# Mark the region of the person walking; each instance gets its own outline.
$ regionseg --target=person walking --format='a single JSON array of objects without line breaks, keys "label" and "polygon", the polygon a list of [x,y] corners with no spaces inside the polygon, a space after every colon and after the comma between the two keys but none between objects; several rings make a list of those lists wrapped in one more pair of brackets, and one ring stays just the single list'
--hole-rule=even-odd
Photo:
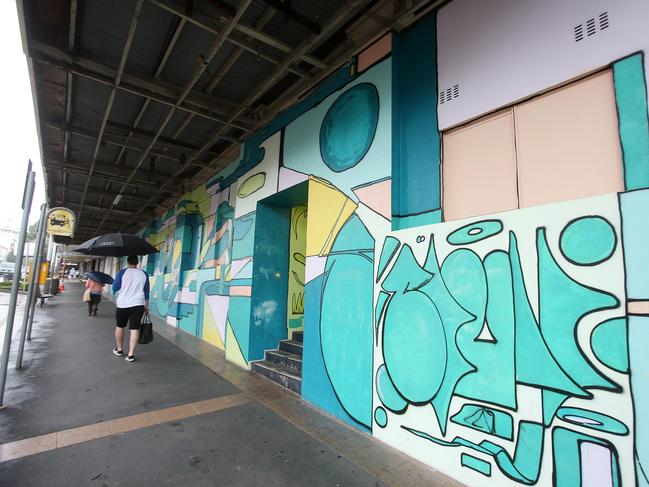
[{"label": "person walking", "polygon": [[101,300],[101,296],[103,291],[104,284],[97,281],[89,277],[86,283],[86,290],[88,290],[90,295],[90,299],[88,302],[88,316],[97,316],[98,306]]},{"label": "person walking", "polygon": [[140,323],[145,312],[149,313],[149,276],[145,271],[137,268],[139,261],[136,255],[130,255],[127,259],[128,266],[118,272],[113,283],[113,292],[117,293],[116,306],[116,319],[115,340],[116,346],[112,352],[117,356],[124,356],[123,347],[124,329],[128,323],[130,333],[128,354],[124,360],[134,363],[135,357],[134,353],[138,342]]}]

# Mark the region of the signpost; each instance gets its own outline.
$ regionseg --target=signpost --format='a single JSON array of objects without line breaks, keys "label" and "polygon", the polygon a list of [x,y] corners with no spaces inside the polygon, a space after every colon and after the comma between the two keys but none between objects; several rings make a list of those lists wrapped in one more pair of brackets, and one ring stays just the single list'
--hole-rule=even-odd
[{"label": "signpost", "polygon": [[16,260],[6,325],[2,353],[2,358],[0,364],[0,407],[4,406],[4,396],[8,364],[11,345],[11,341],[16,310],[19,284],[21,276],[22,263],[30,212],[33,196],[35,184],[35,173],[32,169],[32,164],[29,160],[22,203],[23,214],[18,244],[16,251]]}]

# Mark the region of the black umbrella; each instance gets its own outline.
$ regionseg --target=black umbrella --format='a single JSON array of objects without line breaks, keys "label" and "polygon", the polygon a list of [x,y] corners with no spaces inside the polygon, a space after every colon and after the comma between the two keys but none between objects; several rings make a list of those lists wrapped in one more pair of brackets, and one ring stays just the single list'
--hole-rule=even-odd
[{"label": "black umbrella", "polygon": [[86,275],[89,279],[93,280],[102,284],[112,284],[114,281],[113,277],[105,273],[98,271],[91,271],[86,273]]},{"label": "black umbrella", "polygon": [[107,256],[112,256],[116,257],[132,255],[145,255],[159,252],[158,250],[139,236],[125,233],[112,233],[93,238],[78,246],[75,251],[86,255]]}]

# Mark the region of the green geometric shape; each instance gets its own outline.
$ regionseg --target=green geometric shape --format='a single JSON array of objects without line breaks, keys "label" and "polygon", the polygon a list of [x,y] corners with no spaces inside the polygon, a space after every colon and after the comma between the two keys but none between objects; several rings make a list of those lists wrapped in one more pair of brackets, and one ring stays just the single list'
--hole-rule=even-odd
[{"label": "green geometric shape", "polygon": [[514,314],[511,269],[509,258],[506,252],[498,250],[490,253],[484,258],[484,269],[486,273],[487,293],[486,325],[495,341],[484,341],[477,338],[474,323],[462,327],[458,334],[458,342],[461,351],[470,363],[476,366],[478,370],[463,377],[456,390],[456,394],[473,399],[484,401],[516,409],[516,399],[514,343]]},{"label": "green geometric shape", "polygon": [[563,391],[570,395],[578,397],[590,397],[589,393],[581,389],[559,366],[550,351],[542,335],[530,305],[525,287],[517,244],[517,240],[513,232],[510,232],[509,254],[511,262],[513,284],[516,331],[515,347],[516,369],[516,378],[518,382],[526,384],[559,391]]},{"label": "green geometric shape", "polygon": [[596,326],[591,335],[591,348],[596,357],[607,366],[621,373],[628,373],[629,369],[628,343],[627,334],[627,322],[626,318],[612,318]]},{"label": "green geometric shape", "polygon": [[492,435],[508,440],[513,440],[513,421],[511,416],[507,413],[481,405],[475,404],[464,404],[459,412],[450,418],[451,422],[465,426]]},{"label": "green geometric shape", "polygon": [[377,300],[374,311],[375,329],[376,343],[378,344],[379,337],[379,333],[380,319],[382,315],[385,305],[390,295],[384,291],[380,291]]},{"label": "green geometric shape", "polygon": [[382,284],[382,288],[387,291],[394,292],[404,292],[418,289],[433,278],[432,274],[421,268],[414,256],[411,247],[404,243],[392,268]]},{"label": "green geometric shape", "polygon": [[626,189],[631,190],[649,187],[649,123],[648,118],[646,85],[642,54],[637,53],[613,64],[613,72],[616,102],[617,107],[619,132],[624,162],[623,166]]},{"label": "green geometric shape", "polygon": [[491,464],[488,462],[473,456],[469,455],[465,453],[461,453],[461,465],[465,467],[469,468],[482,474],[486,476],[491,476]]},{"label": "green geometric shape", "polygon": [[610,258],[614,251],[617,243],[615,231],[610,223],[602,217],[596,216],[589,216],[576,219],[567,224],[560,234],[560,248],[564,257],[572,263],[579,265],[596,265]]},{"label": "green geometric shape", "polygon": [[426,295],[418,291],[410,291],[403,293],[398,293],[393,296],[385,313],[383,329],[383,353],[385,365],[396,388],[402,396],[412,403],[422,403],[430,401],[440,388],[447,365],[446,358],[446,337],[438,311]]},{"label": "green geometric shape", "polygon": [[474,339],[478,334],[484,322],[487,302],[487,286],[485,272],[479,257],[473,251],[466,249],[457,249],[445,258],[441,268],[441,274],[446,287],[455,300],[461,306],[475,317],[472,323],[463,328],[470,328]]},{"label": "green geometric shape", "polygon": [[341,172],[352,168],[361,161],[371,146],[377,129],[379,113],[379,96],[376,87],[369,83],[360,83],[347,90],[336,99],[323,118],[319,136],[321,157],[327,166],[334,172]]},{"label": "green geometric shape", "polygon": [[396,413],[403,413],[406,409],[408,405],[407,401],[399,395],[386,369],[385,365],[381,365],[378,369],[376,375],[376,386],[377,394],[383,405],[390,410]]},{"label": "green geometric shape", "polygon": [[543,422],[546,427],[549,427],[555,416],[557,411],[566,400],[569,397],[566,394],[547,389],[543,389],[541,392],[542,396],[542,406]]},{"label": "green geometric shape", "polygon": [[392,259],[396,252],[401,242],[396,238],[391,236],[387,236],[384,241],[380,256],[379,262],[378,264],[376,282],[380,280],[387,266]]},{"label": "green geometric shape", "polygon": [[380,407],[377,407],[374,412],[374,417],[376,424],[382,428],[384,428],[387,424],[387,414],[384,408]]},{"label": "green geometric shape", "polygon": [[503,227],[501,220],[483,220],[477,222],[471,223],[459,228],[451,233],[447,237],[447,242],[453,245],[468,245],[485,239],[498,234],[502,231]]},{"label": "green geometric shape", "polygon": [[431,235],[428,252],[424,267],[433,277],[419,289],[429,297],[437,309],[441,318],[446,338],[446,352],[447,360],[442,383],[440,389],[435,395],[431,402],[434,409],[440,430],[445,433],[447,425],[450,403],[457,386],[462,377],[476,369],[467,361],[458,347],[458,338],[459,332],[464,325],[475,319],[475,316],[469,313],[463,308],[458,303],[450,293],[442,279],[434,243],[434,235]]},{"label": "green geometric shape", "polygon": [[586,409],[571,407],[561,407],[557,413],[557,417],[569,423],[596,430],[618,435],[627,435],[629,431],[628,427],[620,421],[610,416]]},{"label": "green geometric shape", "polygon": [[576,328],[581,318],[595,311],[614,308],[619,305],[618,299],[612,294],[587,287],[574,280],[561,269],[550,252],[547,242],[544,228],[538,228],[537,233],[539,300],[539,320],[543,336],[553,356],[574,382],[582,387],[600,387],[606,389],[617,390],[617,386],[594,368],[580,349],[576,337]]},{"label": "green geometric shape", "polygon": [[442,446],[451,447],[458,447],[462,446],[484,454],[492,456],[500,471],[511,479],[527,485],[533,485],[538,481],[543,450],[544,430],[542,424],[526,421],[519,421],[517,440],[513,459],[504,447],[486,440],[478,444],[464,438],[457,436],[451,441],[440,439],[422,431],[407,427],[402,425],[401,428],[417,436]]}]

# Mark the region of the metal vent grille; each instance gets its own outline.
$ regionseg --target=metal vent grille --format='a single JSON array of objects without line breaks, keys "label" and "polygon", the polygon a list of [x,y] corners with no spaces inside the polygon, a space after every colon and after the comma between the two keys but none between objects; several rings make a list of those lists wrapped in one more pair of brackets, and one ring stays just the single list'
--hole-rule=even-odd
[{"label": "metal vent grille", "polygon": [[609,25],[608,12],[604,12],[599,15],[599,26],[600,30],[603,30],[609,27]]},{"label": "metal vent grille", "polygon": [[594,17],[587,20],[583,23],[576,25],[573,29],[574,41],[577,42],[583,41],[585,37],[589,37],[594,35],[601,31],[610,27],[608,12],[606,11],[599,14],[596,18]]},{"label": "metal vent grille", "polygon": [[454,84],[453,86],[439,92],[439,104],[443,104],[451,101],[456,98],[460,97],[460,88],[459,84]]}]

